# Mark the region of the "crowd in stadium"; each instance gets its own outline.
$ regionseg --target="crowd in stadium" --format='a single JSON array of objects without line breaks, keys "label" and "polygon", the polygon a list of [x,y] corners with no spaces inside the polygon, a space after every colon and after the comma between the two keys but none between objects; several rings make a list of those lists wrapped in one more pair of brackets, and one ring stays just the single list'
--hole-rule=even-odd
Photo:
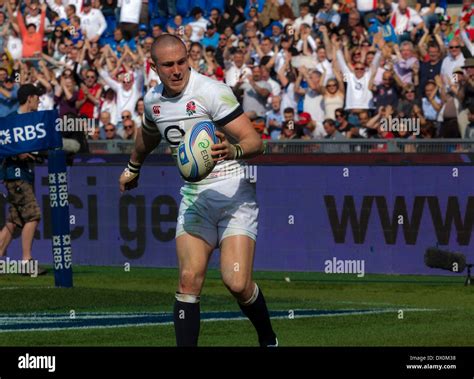
[{"label": "crowd in stadium", "polygon": [[[118,139],[133,140],[144,111],[143,95],[161,81],[151,67],[150,48],[155,38],[163,33],[172,33],[180,36],[189,48],[189,64],[194,70],[228,84],[234,91],[258,132],[266,139],[329,139],[340,140],[356,138],[474,138],[474,60],[473,56],[474,21],[472,0],[463,0],[460,11],[449,17],[445,0],[418,0],[412,3],[406,0],[312,0],[306,3],[287,0],[105,0],[0,0],[0,117],[4,117],[18,109],[17,91],[20,85],[31,82],[40,89],[40,110],[58,109],[60,117],[95,119],[94,130],[87,138],[94,140]],[[85,144],[73,132],[69,150],[80,151]]]}]

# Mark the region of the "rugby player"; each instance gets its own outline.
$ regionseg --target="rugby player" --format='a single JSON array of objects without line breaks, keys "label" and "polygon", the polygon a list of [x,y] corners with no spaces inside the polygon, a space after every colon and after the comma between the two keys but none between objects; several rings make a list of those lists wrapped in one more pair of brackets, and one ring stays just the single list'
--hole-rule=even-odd
[{"label": "rugby player", "polygon": [[255,185],[245,178],[245,164],[239,160],[253,157],[263,153],[263,143],[229,87],[189,68],[186,46],[179,37],[165,33],[156,39],[152,47],[153,68],[163,83],[149,90],[144,99],[145,109],[142,126],[139,130],[129,162],[119,179],[121,192],[137,187],[141,165],[149,153],[154,150],[163,137],[169,143],[175,155],[179,143],[187,131],[200,121],[211,120],[216,126],[220,143],[213,145],[213,158],[217,163],[210,175],[198,183],[185,183],[181,189],[182,200],[180,206],[176,234],[176,244],[179,267],[179,281],[174,308],[174,322],[177,346],[197,346],[200,326],[200,296],[209,259],[213,250],[218,246],[220,250],[220,261],[221,273],[224,284],[236,299],[242,311],[250,320],[256,329],[260,346],[277,346],[278,342],[272,327],[267,307],[262,291],[252,279],[252,272],[257,232],[258,206],[256,200]]}]

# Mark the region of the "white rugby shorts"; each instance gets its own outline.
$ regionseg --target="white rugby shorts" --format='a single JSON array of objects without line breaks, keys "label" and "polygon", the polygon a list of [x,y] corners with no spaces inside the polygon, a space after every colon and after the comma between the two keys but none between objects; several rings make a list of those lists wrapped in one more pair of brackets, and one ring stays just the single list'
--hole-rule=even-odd
[{"label": "white rugby shorts", "polygon": [[208,184],[195,184],[187,183],[182,187],[180,192],[183,197],[180,204],[176,230],[176,237],[186,233],[199,236],[214,247],[221,243],[224,238],[235,235],[245,235],[255,240],[257,235],[259,210],[256,198],[256,185],[248,180],[240,177],[234,177]]}]

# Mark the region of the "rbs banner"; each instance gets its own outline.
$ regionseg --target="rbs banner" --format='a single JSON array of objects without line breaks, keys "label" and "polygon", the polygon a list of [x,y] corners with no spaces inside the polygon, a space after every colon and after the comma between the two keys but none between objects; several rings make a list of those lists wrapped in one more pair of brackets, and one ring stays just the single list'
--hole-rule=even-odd
[{"label": "rbs banner", "polygon": [[[351,167],[331,166],[258,166],[253,173],[260,207],[259,226],[255,264],[257,269],[268,270],[324,271],[326,261],[353,260],[364,261],[365,273],[442,274],[446,272],[425,267],[424,252],[427,247],[436,246],[465,253],[469,262],[474,262],[474,167],[420,166],[355,166]],[[139,188],[123,195],[118,190],[118,179],[123,166],[76,166],[68,169],[71,240],[75,264],[106,265],[122,265],[127,262],[134,266],[177,267],[174,238],[180,198],[179,191],[182,181],[175,166],[146,166],[142,169]],[[49,248],[53,234],[50,225],[50,217],[47,171],[42,167],[37,170],[36,191],[44,213],[35,244],[35,254],[43,262],[53,263]],[[6,206],[4,199],[0,196],[0,226],[4,221]],[[9,250],[10,254],[20,250],[18,240],[16,245]],[[219,255],[215,253],[210,265],[216,265]]]},{"label": "rbs banner", "polygon": [[62,139],[60,134],[55,128],[58,112],[54,111],[45,111],[20,114],[14,113],[7,117],[1,119],[0,140],[0,160],[6,157],[22,153],[52,149],[62,147]]}]

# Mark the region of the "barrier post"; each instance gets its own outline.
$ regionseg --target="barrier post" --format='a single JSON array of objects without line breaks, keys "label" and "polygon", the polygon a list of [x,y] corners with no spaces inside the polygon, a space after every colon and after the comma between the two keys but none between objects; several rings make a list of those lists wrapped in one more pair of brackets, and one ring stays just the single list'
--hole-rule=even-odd
[{"label": "barrier post", "polygon": [[69,214],[68,189],[65,152],[62,150],[49,150],[48,157],[48,169],[49,191],[52,226],[52,243],[55,285],[57,287],[63,287],[70,288],[73,286],[72,273],[72,255]]}]

